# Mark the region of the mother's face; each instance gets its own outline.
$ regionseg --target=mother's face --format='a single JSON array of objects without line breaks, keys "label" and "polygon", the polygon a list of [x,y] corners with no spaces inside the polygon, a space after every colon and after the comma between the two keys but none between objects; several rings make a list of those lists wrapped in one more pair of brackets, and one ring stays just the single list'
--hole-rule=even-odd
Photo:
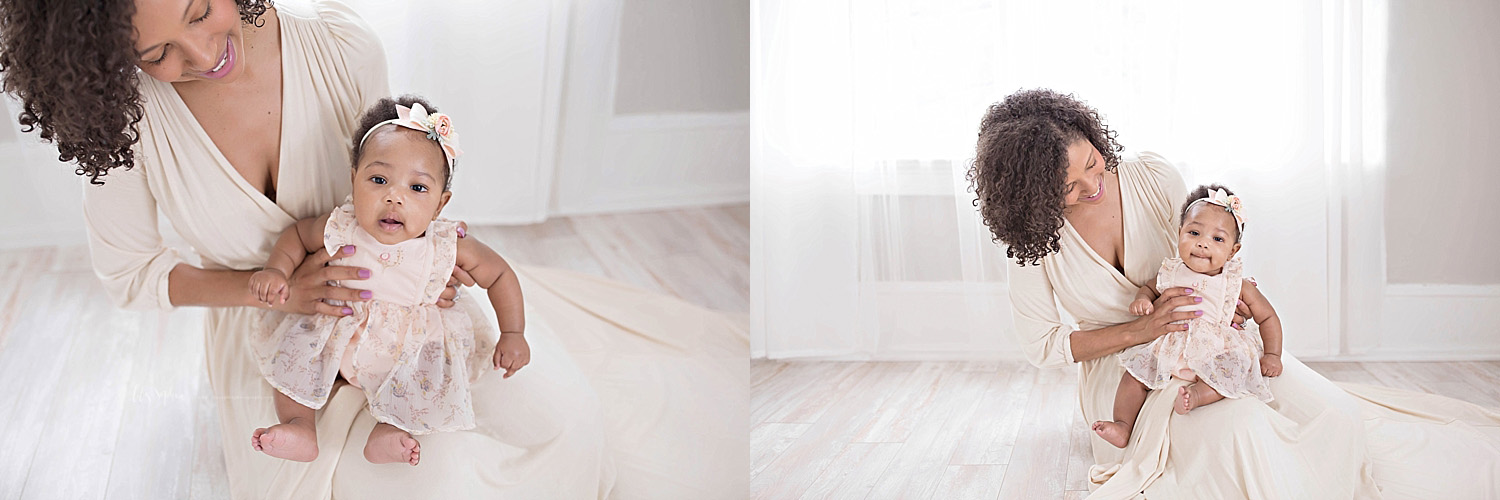
[{"label": "mother's face", "polygon": [[1065,192],[1062,196],[1062,206],[1067,207],[1079,206],[1079,204],[1097,204],[1104,203],[1104,172],[1104,159],[1095,145],[1081,138],[1068,145],[1068,178],[1063,180]]},{"label": "mother's face", "polygon": [[244,73],[243,29],[238,7],[234,0],[135,0],[136,12],[131,20],[135,30],[135,44],[134,49],[138,67],[153,78],[168,83],[200,80],[221,83],[231,83]]},{"label": "mother's face", "polygon": [[1065,185],[1064,206],[1069,207],[1082,204],[1092,205],[1102,203],[1106,198],[1106,186],[1104,178],[1106,164],[1099,152],[1088,140],[1079,138],[1070,143],[1066,153],[1068,164],[1066,171]]}]

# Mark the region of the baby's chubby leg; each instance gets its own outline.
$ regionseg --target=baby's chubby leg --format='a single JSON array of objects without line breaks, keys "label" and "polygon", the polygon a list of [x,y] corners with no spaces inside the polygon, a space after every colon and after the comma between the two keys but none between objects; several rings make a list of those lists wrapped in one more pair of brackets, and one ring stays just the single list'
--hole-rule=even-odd
[{"label": "baby's chubby leg", "polygon": [[364,449],[364,455],[369,462],[377,464],[396,463],[408,463],[413,466],[417,465],[420,459],[420,443],[411,434],[396,427],[385,423],[378,423],[371,431]]},{"label": "baby's chubby leg", "polygon": [[300,404],[278,391],[275,394],[275,408],[280,423],[267,428],[256,429],[252,435],[251,444],[257,450],[274,457],[301,462],[309,462],[317,458],[318,452],[314,410]]},{"label": "baby's chubby leg", "polygon": [[1091,428],[1102,438],[1115,447],[1122,448],[1126,446],[1132,433],[1134,424],[1143,405],[1149,390],[1143,383],[1131,376],[1129,372],[1124,372],[1116,396],[1114,410],[1114,420],[1109,422],[1105,421],[1096,421]]}]

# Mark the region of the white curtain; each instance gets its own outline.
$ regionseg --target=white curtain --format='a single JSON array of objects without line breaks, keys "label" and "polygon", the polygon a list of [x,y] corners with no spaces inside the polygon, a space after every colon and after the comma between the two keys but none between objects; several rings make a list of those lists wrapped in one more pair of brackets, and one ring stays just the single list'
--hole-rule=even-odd
[{"label": "white curtain", "polygon": [[1376,160],[1362,153],[1379,147],[1360,140],[1379,125],[1378,89],[1382,23],[1372,2],[1278,0],[1253,3],[969,0],[960,2],[763,0],[753,4],[752,109],[753,356],[912,359],[1015,356],[1005,278],[1008,262],[979,220],[964,178],[985,107],[1020,89],[1042,87],[1073,94],[1098,109],[1129,152],[1156,151],[1175,163],[1190,184],[1222,182],[1246,197],[1252,211],[1243,256],[1288,324],[1307,325],[1304,332],[1288,332],[1288,347],[1311,357],[1339,352],[1344,196]]}]

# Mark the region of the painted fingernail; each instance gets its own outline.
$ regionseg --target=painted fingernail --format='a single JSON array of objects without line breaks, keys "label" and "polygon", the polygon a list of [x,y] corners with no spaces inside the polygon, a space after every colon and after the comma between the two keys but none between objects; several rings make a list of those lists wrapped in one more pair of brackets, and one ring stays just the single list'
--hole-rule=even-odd
[{"label": "painted fingernail", "polygon": [[1194,297],[1194,301],[1195,303],[1202,302],[1202,297]]},{"label": "painted fingernail", "polygon": [[1201,316],[1203,313],[1202,309],[1197,311],[1194,311],[1194,315],[1197,316]]},{"label": "painted fingernail", "polygon": [[357,272],[360,279],[368,279],[370,276],[370,271],[367,269],[361,269]]},{"label": "painted fingernail", "polygon": [[460,238],[462,238],[466,237],[466,230],[461,226],[457,228],[457,233]]},{"label": "painted fingernail", "polygon": [[345,246],[343,249],[343,253],[347,254],[351,254],[355,253],[356,247],[352,245],[348,245],[350,246]]},{"label": "painted fingernail", "polygon": [[365,291],[361,291],[360,296],[360,297],[364,299],[368,299],[372,297],[372,292],[367,290]]},{"label": "painted fingernail", "polygon": [[1187,293],[1192,293],[1193,291],[1194,290],[1190,288],[1186,288],[1185,291]]},{"label": "painted fingernail", "polygon": [[342,314],[347,315],[353,314],[352,313],[352,309],[346,307],[341,309]]}]

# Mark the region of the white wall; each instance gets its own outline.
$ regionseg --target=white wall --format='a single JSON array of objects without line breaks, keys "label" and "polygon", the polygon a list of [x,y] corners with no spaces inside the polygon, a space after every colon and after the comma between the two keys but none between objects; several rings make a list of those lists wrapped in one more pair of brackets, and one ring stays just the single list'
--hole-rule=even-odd
[{"label": "white wall", "polygon": [[[459,117],[467,107],[501,110],[468,120],[464,129],[466,160],[460,163],[459,184],[447,215],[475,223],[527,223],[562,214],[637,210],[748,201],[748,0],[720,0],[664,4],[638,0],[627,7],[622,0],[526,0],[483,9],[484,2],[448,2],[444,8],[408,0],[351,0],[351,4],[383,35],[392,69],[392,91],[422,93]],[[72,166],[57,162],[55,150],[17,132],[15,103],[8,103],[0,133],[0,171],[9,181],[0,184],[0,210],[21,216],[0,218],[0,249],[86,242],[80,211],[81,190]],[[476,68],[424,67],[420,54],[434,46],[463,46],[471,38],[502,46]],[[441,22],[445,38],[397,44],[396,40]],[[478,81],[462,78],[477,72],[492,76]],[[617,88],[627,97],[616,101]],[[622,22],[629,30],[622,41]]]},{"label": "white wall", "polygon": [[1500,245],[1500,228],[1493,201],[1500,182],[1500,156],[1492,153],[1495,138],[1500,137],[1500,95],[1494,82],[1500,79],[1500,3],[1455,0],[1429,1],[1397,0],[1389,3],[1386,109],[1385,159],[1358,188],[1365,197],[1350,199],[1348,261],[1354,265],[1347,293],[1347,324],[1345,357],[1360,359],[1500,359],[1500,261],[1493,256]]},{"label": "white wall", "polygon": [[748,110],[749,101],[749,0],[625,0],[622,13],[615,112],[622,115],[637,114],[731,112]]},{"label": "white wall", "polygon": [[600,0],[578,10],[573,20],[564,101],[554,213],[573,214],[628,210],[645,210],[692,205],[745,202],[749,200],[749,0]]},{"label": "white wall", "polygon": [[572,2],[565,0],[510,0],[502,3],[485,0],[450,0],[442,2],[413,2],[409,0],[348,0],[380,36],[388,58],[392,94],[419,93],[453,117],[463,137],[464,156],[455,166],[452,200],[443,215],[473,224],[512,224],[538,222],[547,218],[554,173],[562,79],[568,41],[568,19]]},{"label": "white wall", "polygon": [[1494,255],[1500,245],[1500,215],[1493,201],[1500,190],[1500,155],[1493,150],[1500,133],[1500,2],[1449,0],[1415,2],[1410,0],[1391,3],[1389,70],[1386,213],[1388,281],[1396,284],[1431,284],[1500,285],[1500,262]]}]

